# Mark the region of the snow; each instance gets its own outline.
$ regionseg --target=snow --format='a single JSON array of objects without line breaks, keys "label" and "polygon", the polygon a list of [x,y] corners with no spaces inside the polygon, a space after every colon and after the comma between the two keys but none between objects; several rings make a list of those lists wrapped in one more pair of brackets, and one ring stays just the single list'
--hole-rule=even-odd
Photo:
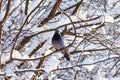
[{"label": "snow", "polygon": [[94,65],[89,65],[87,66],[88,65],[82,67],[89,69],[88,70],[88,71],[92,71],[94,69]]},{"label": "snow", "polygon": [[2,45],[0,43],[0,55],[3,53],[1,52],[2,50]]},{"label": "snow", "polygon": [[120,79],[120,77],[118,77],[113,79],[118,80]]},{"label": "snow", "polygon": [[111,16],[107,14],[105,14],[103,20],[103,22],[110,23],[114,23],[114,18]]},{"label": "snow", "polygon": [[28,15],[36,6],[37,5],[39,4],[41,0],[34,0],[33,2],[29,4]]},{"label": "snow", "polygon": [[22,54],[26,54],[26,55],[31,53],[38,45],[40,43],[39,40],[38,40],[34,38],[32,39],[32,43],[35,43],[31,45],[29,43],[30,47]]},{"label": "snow", "polygon": [[6,53],[4,54],[0,54],[2,55],[1,58],[1,64],[5,64],[9,59],[10,61],[10,53]]},{"label": "snow", "polygon": [[[51,28],[52,28],[52,29],[57,27],[58,26],[59,26],[67,24],[72,22],[68,19],[70,18],[64,17],[60,19],[61,20],[55,23],[49,24],[47,24],[42,27],[49,28],[47,29]],[[78,16],[70,16],[70,17],[73,22],[78,21],[80,20],[76,17]],[[70,25],[69,29],[71,27]],[[64,27],[65,26],[63,26],[63,27]]]},{"label": "snow", "polygon": [[98,26],[97,25],[93,25],[92,28],[97,28]]},{"label": "snow", "polygon": [[50,56],[46,62],[43,69],[44,70],[48,73],[52,70],[57,69],[58,64],[59,66],[60,61],[54,56]]},{"label": "snow", "polygon": [[[35,26],[30,29],[31,31],[36,33],[40,31],[43,31],[45,29],[43,28],[39,28],[36,26]],[[30,24],[29,26],[31,26]]]},{"label": "snow", "polygon": [[17,50],[13,50],[13,54],[12,57],[15,58],[22,58],[22,56]]},{"label": "snow", "polygon": [[0,23],[2,21],[4,17],[4,13],[1,13],[0,16]]},{"label": "snow", "polygon": [[119,57],[119,55],[114,55],[116,54],[108,56],[111,58],[115,57]]},{"label": "snow", "polygon": [[78,66],[74,67],[74,70],[77,70],[75,71],[80,70],[80,67],[76,67]]},{"label": "snow", "polygon": [[47,50],[45,53],[45,55],[47,55],[53,52],[52,50]]},{"label": "snow", "polygon": [[11,76],[15,77],[16,76],[13,70],[9,69],[8,68],[5,72],[7,76]]},{"label": "snow", "polygon": [[10,22],[6,22],[8,23],[4,24],[3,29],[3,31],[7,31],[5,32],[9,31],[9,28],[12,23],[13,22],[8,21]]},{"label": "snow", "polygon": [[[26,72],[24,77],[26,77],[26,80],[28,79],[31,79],[31,78],[34,74],[33,72],[27,72],[27,73]],[[27,75],[29,75],[28,77]],[[27,77],[26,76],[27,76]]]}]

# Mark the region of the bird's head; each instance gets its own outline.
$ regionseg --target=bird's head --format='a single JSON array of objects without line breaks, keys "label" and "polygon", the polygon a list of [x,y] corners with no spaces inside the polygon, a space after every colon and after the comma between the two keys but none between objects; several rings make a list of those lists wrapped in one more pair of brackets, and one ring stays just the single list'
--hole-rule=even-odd
[{"label": "bird's head", "polygon": [[55,30],[55,33],[59,34],[59,30]]}]

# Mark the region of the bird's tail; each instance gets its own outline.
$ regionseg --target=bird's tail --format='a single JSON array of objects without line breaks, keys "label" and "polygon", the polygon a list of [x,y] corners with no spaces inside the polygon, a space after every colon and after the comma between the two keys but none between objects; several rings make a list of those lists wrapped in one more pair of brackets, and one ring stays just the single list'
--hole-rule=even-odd
[{"label": "bird's tail", "polygon": [[66,60],[70,61],[70,56],[68,50],[65,50],[64,55],[64,56],[66,59]]}]

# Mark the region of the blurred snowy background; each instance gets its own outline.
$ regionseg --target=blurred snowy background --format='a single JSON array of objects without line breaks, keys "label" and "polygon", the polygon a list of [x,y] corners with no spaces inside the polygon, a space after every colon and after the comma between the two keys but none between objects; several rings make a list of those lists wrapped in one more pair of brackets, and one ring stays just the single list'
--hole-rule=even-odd
[{"label": "blurred snowy background", "polygon": [[[120,0],[0,0],[0,80],[120,80]],[[70,61],[66,61],[63,57],[63,54],[58,51],[55,51],[52,47],[51,43],[51,39],[56,29],[59,30],[64,39],[66,48],[70,51]]]}]

